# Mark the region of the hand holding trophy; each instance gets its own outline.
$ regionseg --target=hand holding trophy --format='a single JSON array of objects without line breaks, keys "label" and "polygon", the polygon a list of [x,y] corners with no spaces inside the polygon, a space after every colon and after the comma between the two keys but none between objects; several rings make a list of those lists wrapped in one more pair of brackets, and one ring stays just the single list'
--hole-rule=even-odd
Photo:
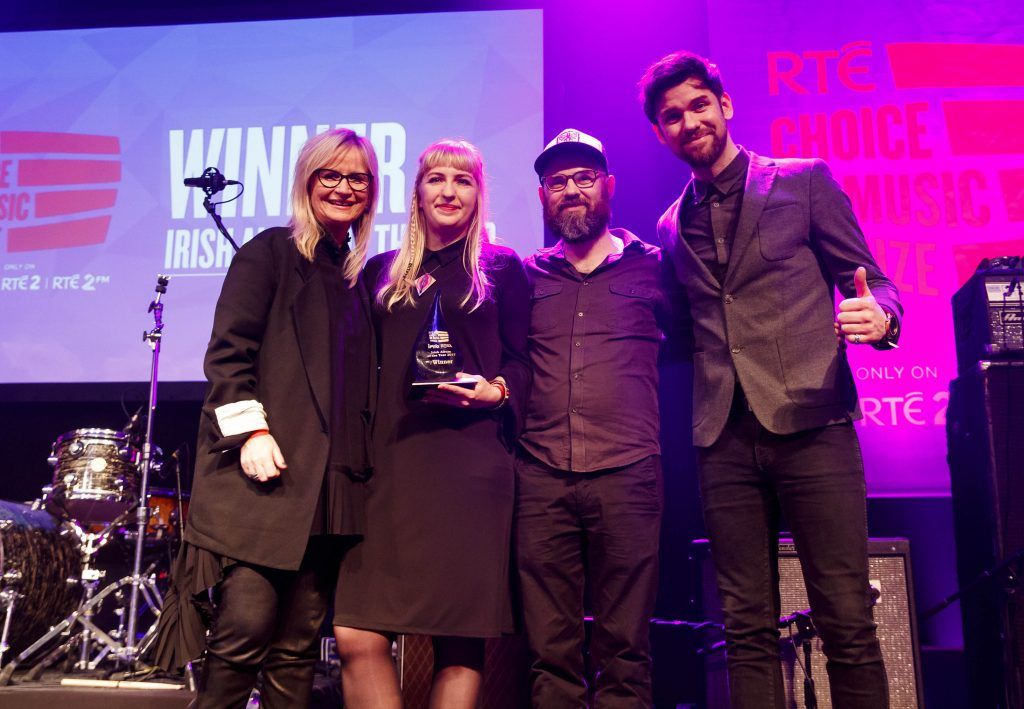
[{"label": "hand holding trophy", "polygon": [[440,290],[437,289],[428,317],[418,338],[414,354],[415,376],[411,389],[411,397],[422,398],[425,403],[441,404],[462,408],[493,408],[503,402],[506,389],[487,381],[483,376],[468,374],[461,371],[462,359],[449,334],[440,303]]}]

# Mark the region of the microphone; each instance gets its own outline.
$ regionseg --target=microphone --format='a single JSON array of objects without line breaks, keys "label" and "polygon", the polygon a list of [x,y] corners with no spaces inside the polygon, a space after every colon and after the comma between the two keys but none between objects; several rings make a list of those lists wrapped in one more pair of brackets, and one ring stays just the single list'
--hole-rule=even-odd
[{"label": "microphone", "polygon": [[125,426],[122,430],[122,433],[129,435],[130,437],[134,437],[138,435],[138,428],[141,420],[144,418],[143,411],[146,405],[144,404],[139,406],[137,410],[132,415]]},{"label": "microphone", "polygon": [[183,180],[184,185],[190,187],[196,187],[201,189],[209,195],[212,195],[221,191],[228,185],[240,185],[240,181],[230,180],[226,179],[222,173],[215,167],[207,167],[200,177],[190,177]]}]

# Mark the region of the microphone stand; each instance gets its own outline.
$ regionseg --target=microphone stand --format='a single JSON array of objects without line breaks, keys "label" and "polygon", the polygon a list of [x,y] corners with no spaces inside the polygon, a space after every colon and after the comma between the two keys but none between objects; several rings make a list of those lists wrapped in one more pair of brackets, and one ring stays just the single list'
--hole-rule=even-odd
[{"label": "microphone stand", "polygon": [[805,676],[803,685],[804,695],[804,704],[806,709],[817,709],[818,705],[814,679],[812,675],[812,639],[817,633],[808,614],[802,614],[796,619],[797,633],[801,638],[801,644],[804,655]]},{"label": "microphone stand", "polygon": [[[803,687],[804,703],[805,709],[817,709],[818,705],[815,683],[812,671],[812,639],[818,635],[813,623],[811,609],[799,611],[779,619],[779,627],[783,628],[795,625],[797,632],[790,640],[793,646],[799,665],[799,653],[802,649],[804,660],[802,667],[804,675]],[[799,642],[800,648],[796,647]]]},{"label": "microphone stand", "polygon": [[189,178],[183,181],[187,186],[200,187],[205,194],[203,202],[203,207],[212,218],[219,231],[227,240],[237,253],[239,247],[228,232],[215,208],[216,204],[211,202],[210,198],[215,194],[221,192],[228,183],[241,186],[242,190],[229,201],[237,199],[244,190],[244,185],[238,182],[226,180],[216,167],[207,167],[200,178]]},{"label": "microphone stand", "polygon": [[158,371],[162,337],[163,323],[162,319],[163,305],[161,298],[166,292],[170,276],[157,275],[156,296],[147,309],[154,314],[154,327],[143,334],[144,341],[150,346],[152,353],[148,411],[142,457],[139,502],[136,513],[137,527],[131,581],[130,599],[126,635],[121,657],[128,663],[130,669],[137,659],[136,636],[136,628],[140,585],[144,584],[141,574],[145,537],[148,521],[149,506],[148,497],[148,483],[152,457],[152,437],[154,417],[157,405]]},{"label": "microphone stand", "polygon": [[994,582],[1002,582],[1009,593],[1013,593],[1013,587],[1020,582],[1020,578],[1015,571],[1016,564],[1024,564],[1024,549],[1020,549],[1014,554],[1005,558],[995,565],[983,571],[965,586],[945,598],[919,616],[922,621],[927,620],[944,610],[963,597],[971,594],[986,584]]},{"label": "microphone stand", "polygon": [[203,205],[208,214],[212,217],[219,231],[227,240],[232,246],[236,253],[240,248],[228,232],[216,210],[214,204],[209,200],[213,193],[208,193],[203,201]]}]

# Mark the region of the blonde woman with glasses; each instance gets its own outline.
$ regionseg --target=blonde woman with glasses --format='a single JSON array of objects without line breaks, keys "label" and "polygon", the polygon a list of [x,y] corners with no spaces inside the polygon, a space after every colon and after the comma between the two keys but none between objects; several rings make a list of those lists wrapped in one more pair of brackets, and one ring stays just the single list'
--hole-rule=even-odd
[{"label": "blonde woman with glasses", "polygon": [[[156,661],[166,668],[178,668],[201,654],[205,629],[201,619],[212,619],[195,707],[244,708],[262,670],[261,706],[277,709],[308,706],[321,624],[335,586],[339,558],[364,531],[364,487],[370,471],[367,429],[374,368],[368,296],[361,275],[378,194],[376,157],[369,142],[349,130],[335,129],[309,139],[298,155],[291,198],[293,217],[289,226],[265,230],[243,246],[233,259],[218,301],[204,367],[209,382],[200,427],[196,471],[184,543],[175,566],[173,587],[162,613]],[[211,587],[216,605],[208,602]]]},{"label": "blonde woman with glasses", "polygon": [[[344,558],[336,592],[334,625],[341,661],[345,706],[356,709],[401,707],[401,695],[390,651],[396,634],[432,635],[435,655],[431,707],[475,708],[482,680],[484,639],[512,631],[509,597],[510,530],[514,492],[512,444],[529,384],[527,349],[529,295],[523,265],[513,250],[491,243],[486,228],[484,164],[478,149],[464,140],[439,140],[420,156],[406,237],[400,249],[370,259],[364,274],[373,299],[373,317],[381,366],[372,444],[377,468],[369,487],[366,540]],[[432,316],[437,299],[451,345],[461,354],[463,386],[442,384],[419,399],[409,394],[416,372],[413,355],[425,324]]]}]

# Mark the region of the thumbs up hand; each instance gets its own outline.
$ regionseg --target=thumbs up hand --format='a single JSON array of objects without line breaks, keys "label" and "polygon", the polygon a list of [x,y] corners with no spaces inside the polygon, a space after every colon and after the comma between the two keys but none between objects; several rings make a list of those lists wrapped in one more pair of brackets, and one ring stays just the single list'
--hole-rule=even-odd
[{"label": "thumbs up hand", "polygon": [[868,344],[880,341],[886,334],[886,315],[873,296],[867,283],[866,269],[858,266],[854,275],[856,297],[842,300],[839,305],[839,312],[836,317],[837,333],[843,335],[847,342],[855,344]]},{"label": "thumbs up hand", "polygon": [[867,282],[865,267],[860,267],[856,269],[854,276],[854,281],[856,290],[857,298],[861,298],[872,297]]}]

